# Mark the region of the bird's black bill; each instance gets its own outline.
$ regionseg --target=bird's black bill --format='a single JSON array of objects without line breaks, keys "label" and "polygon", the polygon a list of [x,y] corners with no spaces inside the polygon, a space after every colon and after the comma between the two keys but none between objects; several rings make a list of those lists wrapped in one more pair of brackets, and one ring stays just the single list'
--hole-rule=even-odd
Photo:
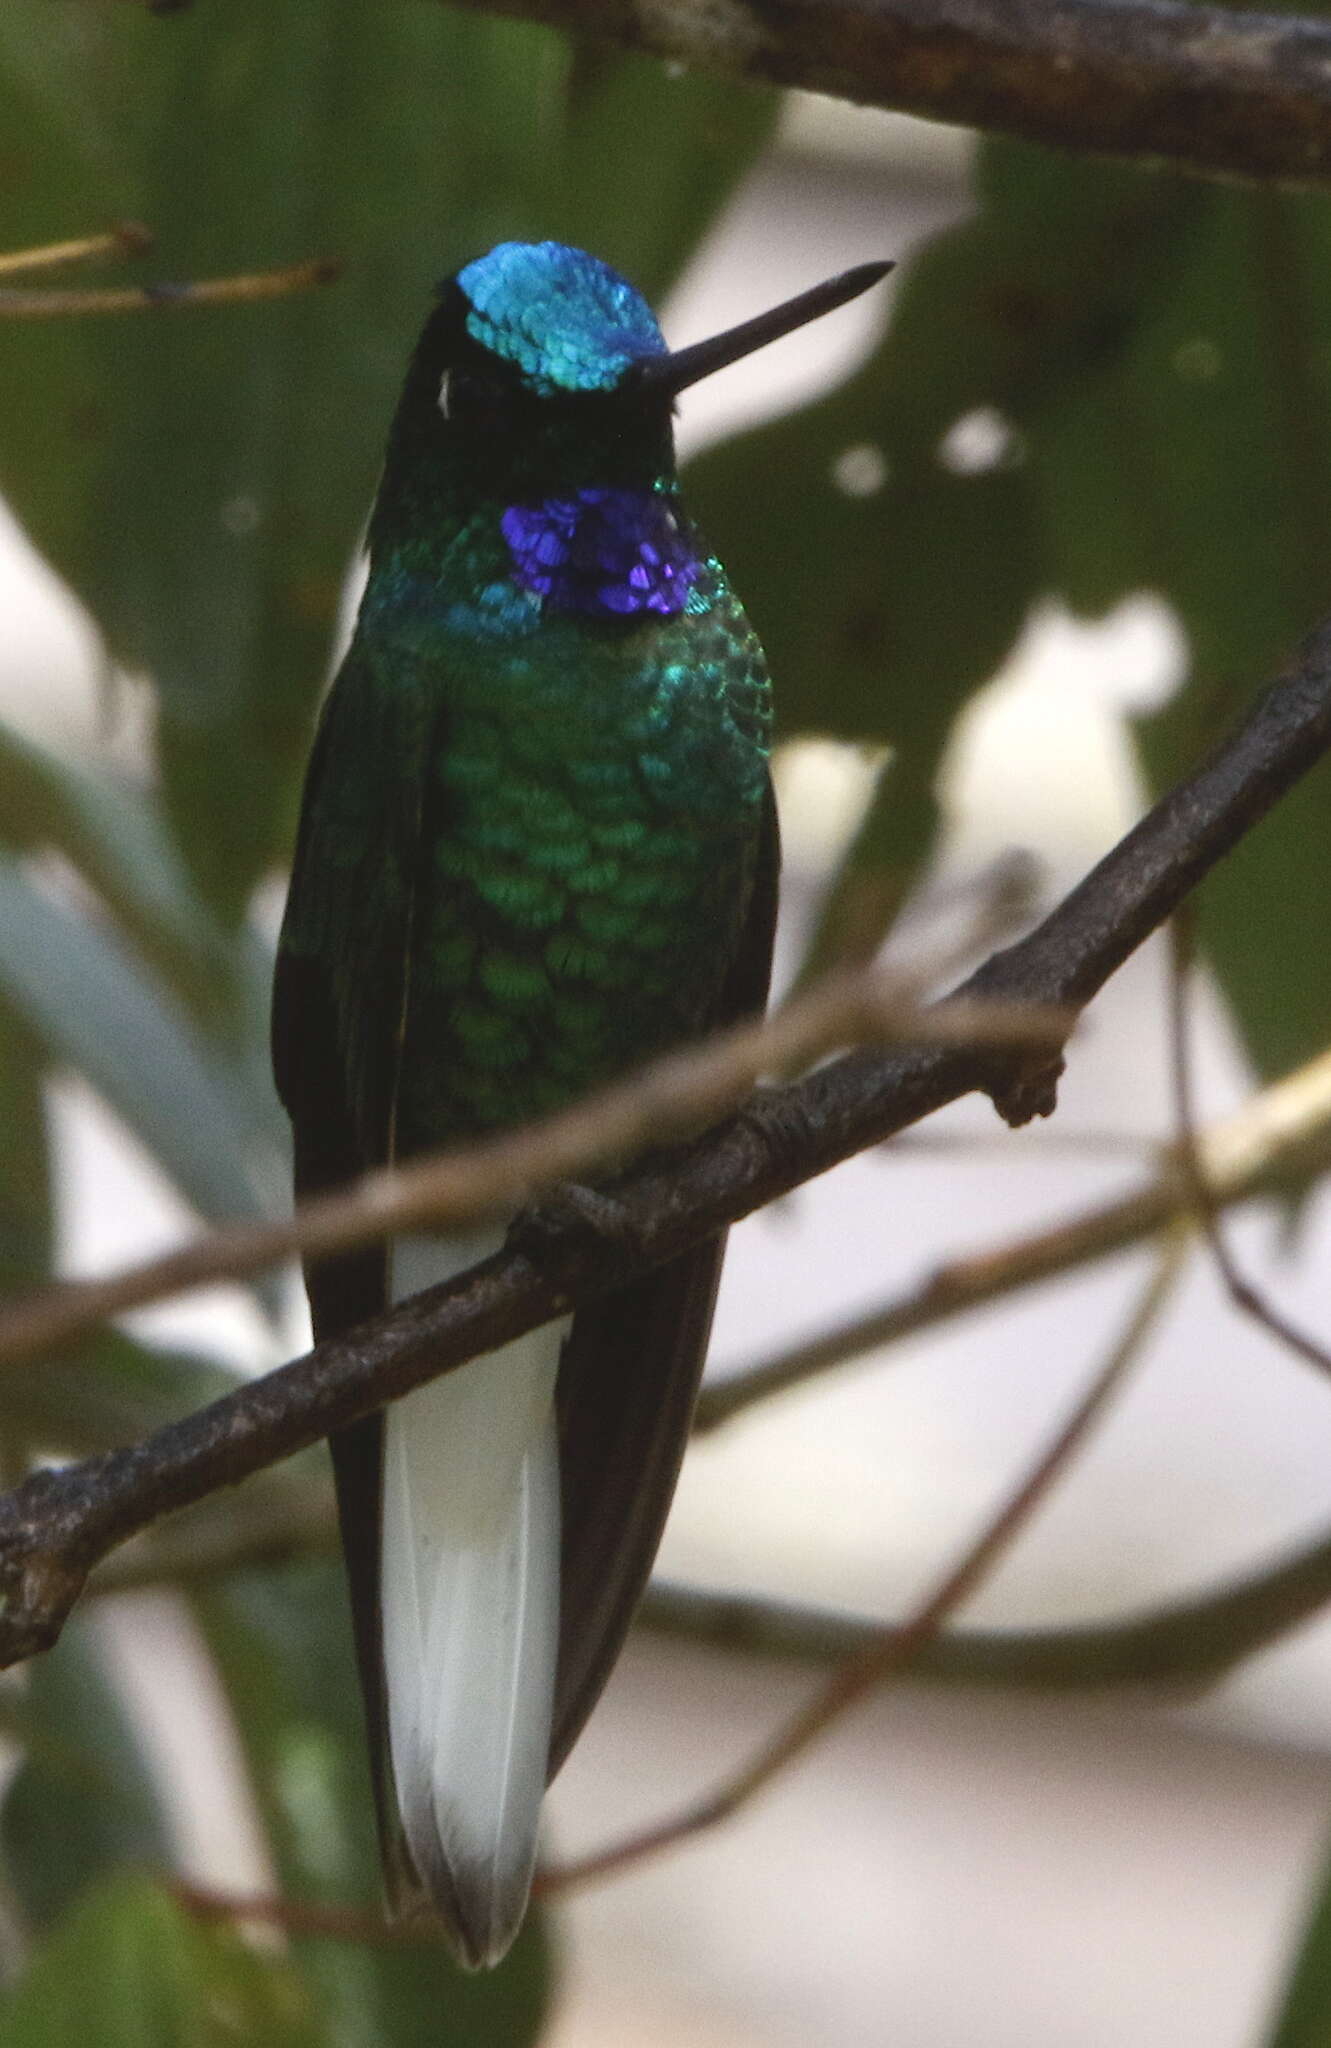
[{"label": "bird's black bill", "polygon": [[714,372],[856,298],[876,284],[895,267],[890,260],[859,265],[738,326],[689,347],[641,363],[637,372],[642,382],[673,395]]}]

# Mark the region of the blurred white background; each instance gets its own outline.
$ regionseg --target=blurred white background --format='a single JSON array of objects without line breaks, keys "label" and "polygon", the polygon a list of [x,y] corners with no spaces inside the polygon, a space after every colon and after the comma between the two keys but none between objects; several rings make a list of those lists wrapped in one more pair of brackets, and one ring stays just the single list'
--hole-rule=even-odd
[{"label": "blurred white background", "polygon": [[[891,2047],[1255,2048],[1321,1854],[1331,1799],[1331,1623],[1308,1629],[1197,1702],[1056,1701],[897,1687],[860,1710],[755,1808],[713,1836],[570,1901],[557,2048],[696,2043],[700,2048]],[[716,1434],[691,1455],[660,1564],[667,1577],[894,1617],[950,1562],[1101,1361],[1148,1270],[1149,1255],[1128,1254],[829,1376]],[[1198,1256],[1145,1363],[1072,1476],[966,1615],[992,1624],[1094,1619],[1198,1590],[1331,1523],[1331,1390],[1232,1312]],[[734,1233],[710,1368],[718,1374],[916,1281],[949,1252],[993,1246],[1134,1183],[1146,1167],[1094,1134],[1157,1138],[1169,1131],[1160,961],[1148,948],[1096,1003],[1075,1039],[1055,1125],[1010,1137],[985,1104],[959,1104],[932,1127],[976,1144],[933,1154],[904,1144],[850,1164]],[[943,880],[966,879],[1013,845],[1034,851],[1051,900],[1121,833],[1141,804],[1122,718],[1168,692],[1180,658],[1169,620],[1146,592],[1095,630],[1042,618],[970,720],[947,768]],[[708,333],[849,263],[909,249],[966,208],[967,142],[951,132],[804,100],[677,293],[663,324],[677,343]],[[814,1673],[706,1652],[639,1635],[550,1802],[552,1847],[587,1849],[709,1787],[809,1692]],[[239,1885],[263,1883],[238,1769],[169,1602],[121,1602],[109,1633],[141,1712],[173,1731],[182,1840],[199,1875]],[[92,635],[10,528],[0,534],[0,708],[26,727],[97,753],[107,745]],[[105,1110],[72,1085],[60,1092],[67,1268],[88,1271],[169,1241],[189,1220]],[[882,292],[699,387],[683,419],[685,449],[806,393],[860,358],[886,311]],[[826,744],[781,761],[788,939],[797,935],[866,787],[863,763]],[[1232,1226],[1235,1248],[1292,1313],[1330,1334],[1331,1207],[1318,1204],[1284,1245],[1275,1216],[1251,1211]],[[274,1361],[272,1342],[239,1298],[220,1293],[157,1313],[153,1327],[202,1336],[255,1366]],[[1207,1115],[1237,1106],[1251,1087],[1218,1004],[1202,1000],[1197,1021],[1199,1099]],[[291,1346],[306,1335],[293,1303]]]}]

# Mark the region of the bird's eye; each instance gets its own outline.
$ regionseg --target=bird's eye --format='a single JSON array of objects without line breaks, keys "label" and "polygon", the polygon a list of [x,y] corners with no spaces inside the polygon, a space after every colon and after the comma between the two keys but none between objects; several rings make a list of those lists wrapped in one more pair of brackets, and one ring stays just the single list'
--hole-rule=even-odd
[{"label": "bird's eye", "polygon": [[497,379],[468,365],[454,365],[445,370],[441,376],[436,403],[442,419],[456,430],[463,430],[469,435],[494,431],[501,425],[508,411],[508,396]]}]

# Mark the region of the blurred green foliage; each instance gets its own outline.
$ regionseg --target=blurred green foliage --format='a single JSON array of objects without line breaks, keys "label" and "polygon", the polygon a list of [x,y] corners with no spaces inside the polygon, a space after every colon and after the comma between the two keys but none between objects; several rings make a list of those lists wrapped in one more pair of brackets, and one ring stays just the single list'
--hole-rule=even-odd
[{"label": "blurred green foliage", "polygon": [[[49,1272],[55,1233],[46,1083],[72,1069],[96,1088],[201,1218],[267,1213],[285,1202],[284,1130],[266,1073],[267,941],[255,894],[287,858],[308,736],[403,363],[435,280],[499,237],[553,235],[593,246],[658,300],[771,133],[774,99],[416,0],[213,0],[176,15],[80,0],[4,0],[0,34],[0,248],[21,248],[139,217],[157,238],[130,274],[192,278],[334,255],[346,270],[334,288],[263,304],[0,326],[0,485],[30,538],[86,607],[113,662],[151,682],[156,778],[60,754],[0,726],[0,1263],[10,1290]],[[1174,608],[1190,648],[1185,687],[1138,735],[1149,785],[1162,788],[1209,745],[1327,604],[1331,578],[1331,201],[1249,192],[991,143],[979,152],[974,217],[936,238],[906,270],[884,342],[848,384],[798,413],[718,447],[695,467],[692,492],[769,645],[785,734],[829,733],[893,750],[832,893],[819,949],[875,944],[930,857],[936,774],[960,714],[1047,598],[1092,617],[1146,588]],[[466,1980],[437,1951],[300,1941],[260,1950],[188,1917],[160,1880],[175,1854],[155,1775],[91,1626],[77,1627],[0,1715],[26,1757],[0,1808],[1,1907],[27,1964],[0,1994],[0,2048],[88,2035],[105,2042],[456,2043],[534,2040],[550,1994],[547,1936],[538,1919],[494,1976]],[[365,1904],[375,1893],[375,1855],[344,1607],[334,1567],[321,1561],[225,1574],[191,1591],[192,1612],[237,1726],[278,1881],[294,1895]],[[1307,942],[1307,893],[1331,864],[1331,796],[1325,772],[1273,815],[1207,888],[1203,936],[1256,1066],[1274,1073],[1323,1046],[1331,1013],[1331,951]],[[209,1397],[232,1376],[217,1362],[107,1332],[0,1388],[0,1449],[8,1463],[121,1442]],[[978,414],[988,425],[984,459],[955,461],[956,425]],[[867,449],[883,481],[853,496],[837,459]],[[324,1483],[307,1461],[269,1487],[307,1497]]]},{"label": "blurred green foliage", "polygon": [[98,1651],[96,1621],[80,1616],[51,1655],[34,1668],[19,1700],[12,1701],[6,1732],[24,1745],[23,1760],[6,1789],[0,1811],[0,1836],[6,1876],[16,1907],[33,1930],[48,1931],[90,1882],[114,1875],[125,1865],[164,1866],[169,1859],[168,1825],[147,1758]]},{"label": "blurred green foliage", "polygon": [[[24,392],[0,451],[0,479],[30,534],[93,611],[114,656],[154,678],[162,788],[186,862],[211,910],[233,926],[243,915],[256,879],[287,852],[309,730],[349,557],[370,499],[405,352],[434,281],[501,236],[540,232],[590,240],[658,295],[768,126],[771,102],[625,60],[577,59],[554,37],[408,0],[368,9],[361,0],[289,0],[275,9],[219,0],[168,19],[71,0],[8,0],[0,27],[0,131],[11,138],[0,195],[0,243],[17,247],[67,235],[69,220],[144,219],[153,227],[152,275],[202,276],[332,254],[348,264],[338,291],[160,319],[71,322],[56,330],[5,329],[0,356],[6,389]],[[650,167],[649,194],[613,168],[628,146]]]},{"label": "blurred green foliage", "polygon": [[161,2048],[168,2043],[188,2043],[190,2048],[317,2048],[329,2038],[318,2025],[308,1987],[293,1964],[270,1952],[259,1952],[233,1930],[204,1925],[189,1916],[164,1888],[141,1876],[123,1873],[104,1879],[82,1893],[55,1927],[47,1944],[18,1985],[0,2019],[0,2040],[6,2048],[82,2048],[91,2036],[103,2048]]},{"label": "blurred green foliage", "polygon": [[1309,1912],[1270,2033],[1264,2037],[1263,2048],[1324,2048],[1331,2036],[1331,1861],[1320,1872],[1310,1903]]},{"label": "blurred green foliage", "polygon": [[[1185,686],[1138,734],[1149,788],[1162,791],[1201,756],[1327,608],[1331,554],[1331,201],[1325,195],[1241,191],[1155,171],[1088,163],[1006,142],[981,148],[973,219],[936,239],[909,268],[884,343],[853,380],[819,403],[716,451],[697,466],[694,496],[717,534],[774,663],[783,727],[893,744],[898,752],[834,891],[832,915],[862,925],[854,906],[867,900],[892,913],[931,847],[933,779],[960,710],[994,672],[1038,602],[1055,598],[1088,618],[1145,589],[1168,602],[1188,638]],[[1331,949],[1307,943],[1308,879],[1331,866],[1331,770],[1323,766],[1217,873],[1202,896],[1203,937],[1257,1068],[1272,1076],[1322,1048],[1331,1016]],[[837,485],[838,456],[873,449],[885,473],[882,489],[852,497]],[[957,465],[953,429],[980,415],[992,457]]]},{"label": "blurred green foliage", "polygon": [[[195,1608],[242,1731],[246,1757],[284,1892],[360,1905],[377,1895],[378,1854],[358,1695],[346,1680],[354,1653],[340,1568],[333,1560],[319,1560],[261,1574],[236,1572],[225,1584],[198,1594]],[[330,2040],[383,2042],[398,2048],[466,2048],[480,2042],[523,2042],[536,2036],[550,1991],[550,1961],[541,1916],[533,1912],[503,1967],[491,1977],[467,1974],[431,1945],[380,1947],[310,1939],[299,1943],[303,1964]]]},{"label": "blurred green foliage", "polygon": [[[330,255],[346,265],[336,288],[264,304],[38,325],[0,324],[0,385],[23,396],[0,428],[0,485],[31,539],[86,606],[116,664],[152,679],[158,777],[153,788],[0,727],[0,1256],[11,1289],[40,1280],[52,1262],[51,1164],[42,1086],[55,1069],[83,1074],[203,1218],[272,1212],[286,1203],[285,1130],[267,1075],[269,944],[251,914],[255,888],[287,858],[313,715],[405,359],[436,280],[497,238],[552,235],[593,245],[659,298],[771,130],[775,99],[571,48],[548,32],[451,14],[422,0],[286,0],[278,9],[222,0],[170,17],[82,0],[6,0],[0,28],[0,249],[28,247],[124,217],[150,222],[156,243],[130,274],[199,278]],[[499,1972],[467,1979],[439,1951],[300,1942],[281,1966],[196,1923],[130,1868],[167,1868],[174,1850],[93,1631],[77,1629],[42,1666],[10,1732],[31,1745],[0,1813],[0,1843],[20,1932],[35,1958],[0,2011],[0,2044],[63,2040],[78,2031],[112,2042],[518,2043],[536,2036],[549,1991],[540,1915]],[[294,1891],[371,1903],[378,1874],[344,1603],[333,1566],[228,1582],[198,1604],[206,1639],[234,1708],[280,1879]],[[199,1404],[231,1378],[221,1366],[107,1332],[5,1389],[0,1424],[6,1457],[101,1448]]]}]

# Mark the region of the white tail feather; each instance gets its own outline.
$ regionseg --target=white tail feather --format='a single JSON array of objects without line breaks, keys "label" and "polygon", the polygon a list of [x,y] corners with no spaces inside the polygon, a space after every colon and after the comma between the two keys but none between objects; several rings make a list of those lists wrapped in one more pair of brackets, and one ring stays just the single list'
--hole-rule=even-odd
[{"label": "white tail feather", "polygon": [[[473,1964],[497,1960],[518,1930],[530,1884],[547,1764],[558,1636],[560,1508],[554,1388],[567,1320],[535,1331],[407,1396],[387,1411],[384,1441],[381,1590],[390,1747],[395,1787],[407,1842],[419,1873],[457,1926],[459,1941]],[[411,1237],[392,1248],[392,1297],[396,1301],[453,1275],[498,1248],[500,1233],[442,1240]]]}]

